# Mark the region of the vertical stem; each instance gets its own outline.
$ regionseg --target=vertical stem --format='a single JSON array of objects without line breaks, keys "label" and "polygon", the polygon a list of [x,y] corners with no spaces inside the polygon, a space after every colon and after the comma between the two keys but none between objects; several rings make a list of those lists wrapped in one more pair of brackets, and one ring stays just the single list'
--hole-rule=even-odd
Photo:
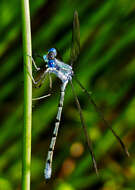
[{"label": "vertical stem", "polygon": [[29,4],[29,0],[22,0],[22,24],[23,44],[23,48],[24,68],[24,120],[23,135],[22,154],[22,190],[30,190],[30,176],[31,156],[31,127],[32,121],[31,123],[32,117],[32,82],[30,77],[28,73],[32,74],[31,64],[31,60],[28,55],[32,56],[31,45],[31,36],[30,17]]}]

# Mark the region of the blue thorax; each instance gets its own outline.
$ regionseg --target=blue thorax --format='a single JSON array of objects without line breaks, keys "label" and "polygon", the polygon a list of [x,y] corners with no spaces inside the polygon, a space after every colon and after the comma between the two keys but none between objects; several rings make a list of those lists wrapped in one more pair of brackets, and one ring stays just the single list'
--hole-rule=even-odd
[{"label": "blue thorax", "polygon": [[48,59],[46,54],[45,56],[44,54],[43,58],[45,62],[47,62],[48,67],[53,68],[56,66],[55,60],[53,59]]},{"label": "blue thorax", "polygon": [[48,67],[50,67],[54,68],[56,65],[55,61],[53,60],[48,60],[47,65],[48,63]]}]

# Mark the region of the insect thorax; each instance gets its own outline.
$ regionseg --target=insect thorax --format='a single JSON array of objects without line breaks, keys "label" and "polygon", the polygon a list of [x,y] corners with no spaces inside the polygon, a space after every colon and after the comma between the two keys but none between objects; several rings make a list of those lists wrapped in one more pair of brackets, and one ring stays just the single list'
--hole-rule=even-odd
[{"label": "insect thorax", "polygon": [[49,69],[50,71],[48,72],[53,73],[64,83],[66,81],[72,80],[73,72],[72,67],[71,67],[67,64],[64,64],[68,66],[67,67],[69,66],[71,68],[69,69],[65,69],[67,68],[60,67],[56,64],[54,67],[49,67]]}]

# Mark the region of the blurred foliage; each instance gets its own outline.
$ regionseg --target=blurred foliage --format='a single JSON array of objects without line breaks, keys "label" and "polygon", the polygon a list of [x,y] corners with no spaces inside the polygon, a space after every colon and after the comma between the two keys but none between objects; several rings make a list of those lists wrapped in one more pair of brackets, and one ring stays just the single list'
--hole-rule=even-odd
[{"label": "blurred foliage", "polygon": [[[64,106],[61,124],[55,150],[53,166],[53,175],[51,180],[46,185],[43,173],[47,152],[52,135],[59,97],[60,83],[59,79],[53,78],[53,95],[46,99],[38,101],[33,103],[32,151],[31,188],[33,190],[53,189],[54,190],[80,190],[84,189],[117,190],[135,190],[135,157],[134,144],[135,108],[135,22],[135,2],[130,0],[111,0],[107,1],[103,0],[84,0],[86,1],[77,0],[73,1],[69,0],[64,1],[60,0],[51,1],[43,0],[34,1],[30,0],[31,12],[32,37],[33,47],[33,53],[44,54],[51,47],[56,47],[59,51],[64,61],[68,63],[71,44],[72,25],[73,13],[75,9],[78,11],[80,20],[81,52],[79,58],[79,62],[74,66],[74,70],[80,80],[90,92],[107,119],[126,144],[131,154],[130,158],[127,158],[116,140],[100,119],[85,95],[75,83],[75,87],[82,106],[85,119],[89,133],[93,142],[93,146],[101,176],[97,177],[93,169],[91,159],[85,141],[79,118],[78,112],[76,108],[70,86],[68,85],[65,97]],[[1,85],[0,96],[0,190],[16,190],[20,189],[21,179],[21,142],[23,122],[23,69],[22,54],[20,2],[17,0],[8,1],[1,0],[0,7],[1,20],[0,35],[0,81]],[[48,79],[43,86],[38,89],[33,89],[33,97],[37,97],[48,93]],[[36,59],[38,64],[42,64],[43,62]]]}]

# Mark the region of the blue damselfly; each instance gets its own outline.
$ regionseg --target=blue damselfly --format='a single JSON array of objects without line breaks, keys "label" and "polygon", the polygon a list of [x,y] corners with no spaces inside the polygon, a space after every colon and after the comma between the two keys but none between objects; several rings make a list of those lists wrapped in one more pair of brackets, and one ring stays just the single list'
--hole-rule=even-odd
[{"label": "blue damselfly", "polygon": [[[93,150],[91,141],[89,136],[87,130],[84,120],[81,107],[77,96],[75,90],[74,86],[72,82],[72,79],[74,79],[87,96],[90,102],[95,108],[95,109],[103,121],[105,125],[106,126],[111,130],[113,134],[119,142],[127,156],[129,156],[129,153],[126,147],[120,138],[115,132],[105,119],[103,115],[99,110],[91,95],[85,88],[81,83],[76,76],[73,71],[73,65],[75,61],[76,63],[80,50],[80,29],[78,15],[77,11],[75,11],[74,16],[73,22],[72,41],[70,65],[64,63],[56,58],[57,56],[57,50],[54,48],[49,49],[48,53],[47,54],[43,56],[43,59],[46,64],[46,68],[38,81],[35,81],[34,77],[32,75],[31,77],[34,84],[37,85],[40,83],[40,85],[44,82],[46,75],[49,74],[50,80],[50,89],[52,86],[52,82],[50,74],[55,74],[62,82],[61,89],[60,98],[57,115],[56,118],[55,127],[53,133],[53,134],[49,148],[47,158],[44,172],[45,176],[45,179],[49,179],[51,178],[52,168],[52,164],[53,154],[57,136],[60,123],[62,110],[63,106],[65,91],[67,84],[70,83],[71,87],[75,100],[79,113],[81,122],[87,142],[89,150],[91,155],[94,168],[97,175],[98,175],[98,171],[96,162]],[[33,58],[32,57],[32,61],[36,70],[39,71],[40,69],[41,68],[37,67],[35,62]],[[42,97],[36,99],[40,99],[50,95],[50,94],[47,95]]]}]

